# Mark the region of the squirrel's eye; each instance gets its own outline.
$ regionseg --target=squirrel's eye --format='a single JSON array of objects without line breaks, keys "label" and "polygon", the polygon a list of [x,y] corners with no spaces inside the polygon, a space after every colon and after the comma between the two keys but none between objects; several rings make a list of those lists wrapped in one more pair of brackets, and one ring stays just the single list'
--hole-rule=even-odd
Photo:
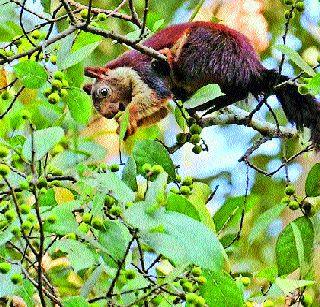
[{"label": "squirrel's eye", "polygon": [[104,87],[106,88],[101,88],[99,92],[99,96],[103,97],[107,97],[109,93],[109,92],[108,88]]}]

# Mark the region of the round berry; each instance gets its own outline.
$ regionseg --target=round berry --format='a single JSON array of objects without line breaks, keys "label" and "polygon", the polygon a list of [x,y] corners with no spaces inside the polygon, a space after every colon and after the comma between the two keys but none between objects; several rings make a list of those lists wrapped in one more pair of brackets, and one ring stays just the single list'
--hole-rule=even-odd
[{"label": "round berry", "polygon": [[199,134],[197,135],[201,134],[202,130],[202,127],[197,124],[192,124],[190,128],[190,132],[192,135]]},{"label": "round berry", "polygon": [[191,273],[192,275],[198,277],[202,275],[202,269],[199,267],[194,267],[193,269],[192,267]]},{"label": "round berry", "polygon": [[295,187],[292,185],[288,185],[285,189],[285,194],[291,196],[289,195],[293,195],[295,192]]},{"label": "round berry", "polygon": [[55,72],[53,78],[54,76],[54,79],[62,81],[64,77],[64,73],[63,72],[58,70],[58,71]]},{"label": "round berry", "polygon": [[72,233],[65,234],[67,235],[65,237],[68,239],[72,240],[76,240],[76,238],[77,238],[75,233],[72,232]]},{"label": "round berry", "polygon": [[2,262],[1,264],[0,262],[0,273],[3,274],[7,274],[11,269],[11,264],[6,262]]},{"label": "round berry", "polygon": [[9,174],[11,170],[10,170],[9,166],[8,166],[4,164],[0,164],[0,175],[4,177],[5,177]]},{"label": "round berry", "polygon": [[299,85],[298,88],[299,93],[302,95],[307,95],[309,92],[309,88],[305,85]]},{"label": "round berry", "polygon": [[176,141],[178,144],[182,144],[186,143],[187,139],[187,134],[183,133],[180,133],[176,135]]},{"label": "round berry", "polygon": [[292,210],[296,210],[300,208],[299,203],[300,202],[294,201],[290,201],[289,206],[290,209]]},{"label": "round berry", "polygon": [[112,164],[110,167],[111,172],[115,172],[119,171],[119,165],[117,164]]},{"label": "round berry", "polygon": [[305,6],[303,2],[297,2],[295,5],[296,10],[299,12],[303,12],[305,8]]},{"label": "round berry", "polygon": [[52,94],[52,88],[47,88],[43,91],[43,95],[46,97],[49,97],[50,94]]},{"label": "round berry", "polygon": [[98,217],[93,217],[91,221],[91,223],[92,227],[99,230],[103,229],[103,222],[102,218]]},{"label": "round berry", "polygon": [[12,222],[15,219],[16,215],[15,211],[14,209],[11,209],[7,210],[4,214],[4,216],[8,222]]},{"label": "round berry", "polygon": [[200,135],[198,134],[193,134],[190,139],[190,143],[191,143],[195,145],[199,143],[201,139]]},{"label": "round berry", "polygon": [[105,200],[104,202],[107,207],[111,208],[112,206],[115,202],[115,201],[114,197],[110,196],[111,195],[107,195],[105,196]]},{"label": "round berry", "polygon": [[88,9],[84,9],[80,11],[80,16],[84,19],[86,19],[88,15]]},{"label": "round berry", "polygon": [[49,59],[52,64],[56,64],[57,62],[57,56],[55,55],[51,55]]},{"label": "round berry", "polygon": [[251,281],[252,280],[248,277],[242,277],[241,280],[242,284],[246,287],[250,285]]},{"label": "round berry", "polygon": [[289,204],[291,200],[290,197],[286,196],[281,199],[281,203],[287,205]]},{"label": "round berry", "polygon": [[29,182],[26,180],[22,181],[19,183],[19,185],[20,189],[23,190],[28,190],[29,188]]},{"label": "round berry", "polygon": [[193,182],[193,181],[192,177],[188,176],[186,177],[185,178],[182,183],[182,185],[187,186],[191,186]]},{"label": "round berry", "polygon": [[8,156],[9,152],[9,150],[6,146],[0,145],[0,158],[4,158]]},{"label": "round berry", "polygon": [[187,293],[186,296],[186,302],[191,304],[195,304],[196,301],[198,297],[198,295],[194,293]]},{"label": "round berry", "polygon": [[135,278],[136,277],[136,273],[135,270],[131,269],[127,269],[126,271],[125,269],[124,276],[127,278],[125,279],[131,280]]},{"label": "round berry", "polygon": [[313,298],[310,294],[304,293],[302,299],[302,304],[304,307],[308,307],[312,306],[313,302]]},{"label": "round berry", "polygon": [[57,216],[55,215],[52,215],[48,216],[46,220],[48,221],[48,223],[52,224],[56,223],[57,219]]},{"label": "round berry", "polygon": [[55,79],[51,82],[52,88],[56,90],[61,89],[62,85],[62,82],[59,80]]},{"label": "round berry", "polygon": [[196,154],[200,154],[202,151],[202,147],[200,145],[196,145],[192,148],[192,152]]},{"label": "round berry", "polygon": [[60,94],[62,98],[66,98],[68,95],[68,90],[64,89],[61,89],[60,92]]},{"label": "round berry", "polygon": [[152,168],[151,164],[147,163],[143,164],[142,168],[142,172],[145,174],[147,174],[151,172]]},{"label": "round berry", "polygon": [[184,195],[189,195],[191,191],[189,187],[187,186],[181,186],[180,191],[181,194]]},{"label": "round berry", "polygon": [[27,204],[24,204],[20,205],[20,212],[23,214],[29,214],[31,210],[31,207]]},{"label": "round berry", "polygon": [[266,300],[265,303],[264,301],[262,306],[265,307],[273,307],[274,306],[274,302],[270,300]]},{"label": "round berry", "polygon": [[82,221],[85,223],[90,224],[92,218],[92,214],[88,212],[87,212],[85,213],[84,213],[82,217]]},{"label": "round berry", "polygon": [[100,21],[105,21],[107,19],[107,15],[104,13],[100,13],[97,15],[97,19]]},{"label": "round berry", "polygon": [[25,231],[29,231],[32,227],[33,224],[29,221],[27,220],[23,222],[21,226],[21,229]]},{"label": "round berry", "polygon": [[194,287],[192,283],[189,281],[185,281],[187,282],[183,282],[181,286],[182,286],[183,290],[186,292],[192,292],[194,291]]},{"label": "round berry", "polygon": [[11,279],[11,282],[15,285],[22,283],[23,279],[23,276],[21,275],[22,274],[16,273],[12,275],[10,279]]},{"label": "round berry", "polygon": [[207,281],[206,277],[202,276],[198,276],[200,277],[196,277],[195,280],[201,285],[205,284]]},{"label": "round berry", "polygon": [[109,213],[110,211],[110,215],[111,214],[115,216],[120,216],[122,212],[122,208],[121,207],[117,205],[113,205],[110,209]]},{"label": "round berry", "polygon": [[31,37],[36,40],[40,38],[41,34],[42,33],[38,30],[34,30],[31,34]]},{"label": "round berry", "polygon": [[174,187],[170,189],[171,192],[175,194],[179,194],[180,192],[178,188]]},{"label": "round berry", "polygon": [[90,229],[89,225],[85,223],[81,223],[78,227],[78,230],[84,233],[87,233]]},{"label": "round berry", "polygon": [[289,10],[288,9],[285,13],[285,18],[288,19],[294,18],[295,15],[294,12],[293,12]]},{"label": "round berry", "polygon": [[48,96],[48,102],[52,104],[55,104],[59,102],[60,100],[60,95],[57,93],[55,92],[51,94]]},{"label": "round berry", "polygon": [[1,95],[2,100],[7,101],[5,100],[9,100],[11,96],[9,91],[5,90],[4,90]]},{"label": "round berry", "polygon": [[21,234],[20,228],[17,226],[15,228],[14,226],[11,230],[11,232],[14,236],[19,237]]},{"label": "round berry", "polygon": [[64,88],[68,88],[69,86],[69,82],[67,80],[63,79],[61,80],[62,84],[63,89]]},{"label": "round berry", "polygon": [[51,152],[52,155],[56,155],[63,152],[64,151],[64,147],[60,144],[58,144],[55,146],[54,147]]},{"label": "round berry", "polygon": [[15,36],[12,41],[13,41],[14,45],[18,47],[22,44],[21,38],[18,34],[18,36]]},{"label": "round berry", "polygon": [[153,174],[157,175],[163,172],[164,170],[162,166],[160,165],[155,165],[151,168],[153,169],[151,170]]},{"label": "round berry", "polygon": [[48,185],[47,181],[45,177],[41,176],[42,177],[39,177],[37,185],[39,189],[43,188],[44,186],[44,188],[48,186]]},{"label": "round berry", "polygon": [[27,222],[28,221],[33,224],[34,222],[35,224],[36,219],[37,219],[35,215],[33,214],[28,214],[27,218]]}]

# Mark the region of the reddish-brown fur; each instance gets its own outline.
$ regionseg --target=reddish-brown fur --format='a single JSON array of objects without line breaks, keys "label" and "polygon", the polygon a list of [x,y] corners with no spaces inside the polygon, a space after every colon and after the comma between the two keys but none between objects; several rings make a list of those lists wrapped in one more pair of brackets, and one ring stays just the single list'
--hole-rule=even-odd
[{"label": "reddish-brown fur", "polygon": [[[246,37],[238,32],[220,24],[200,21],[174,25],[162,30],[146,40],[143,44],[167,55],[170,70],[162,71],[163,63],[157,66],[157,62],[153,63],[150,57],[134,50],[125,53],[118,58],[108,63],[103,68],[86,68],[86,75],[97,78],[98,82],[102,83],[108,72],[120,67],[128,67],[137,72],[142,81],[153,91],[159,102],[156,104],[154,100],[149,104],[153,114],[162,115],[153,117],[149,113],[139,114],[139,118],[135,118],[135,125],[147,124],[148,119],[159,120],[168,112],[160,111],[165,108],[165,102],[173,96],[179,99],[185,100],[197,90],[203,86],[212,83],[218,84],[221,88],[225,95],[198,107],[194,111],[210,109],[215,110],[243,99],[250,93],[257,97],[260,93],[276,94],[280,101],[289,120],[297,124],[298,128],[305,126],[311,128],[312,134],[312,139],[315,144],[320,144],[320,115],[319,106],[314,97],[307,95],[303,96],[298,93],[296,86],[289,84],[273,91],[274,84],[288,80],[287,76],[279,76],[275,71],[264,68],[249,41]],[[87,93],[91,90],[87,85]],[[141,113],[147,110],[143,107]],[[103,103],[109,103],[106,99]],[[135,129],[131,129],[133,134]]]}]

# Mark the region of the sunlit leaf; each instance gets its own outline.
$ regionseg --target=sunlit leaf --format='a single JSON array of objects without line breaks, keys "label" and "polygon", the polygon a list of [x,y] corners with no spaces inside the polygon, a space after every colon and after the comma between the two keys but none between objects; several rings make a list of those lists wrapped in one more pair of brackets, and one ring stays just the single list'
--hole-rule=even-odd
[{"label": "sunlit leaf", "polygon": [[34,61],[30,60],[20,62],[14,66],[14,70],[17,76],[20,80],[23,85],[28,88],[35,89],[40,88],[47,80],[48,76],[46,71],[44,67],[38,63]]}]

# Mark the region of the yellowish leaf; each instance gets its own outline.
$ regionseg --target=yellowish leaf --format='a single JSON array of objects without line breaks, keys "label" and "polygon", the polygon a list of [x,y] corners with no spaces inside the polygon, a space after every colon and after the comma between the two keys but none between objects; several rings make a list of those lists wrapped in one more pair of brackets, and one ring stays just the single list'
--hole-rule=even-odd
[{"label": "yellowish leaf", "polygon": [[74,200],[74,196],[72,192],[69,190],[65,188],[61,187],[55,187],[54,189],[55,195],[55,199],[56,201],[59,205],[65,203],[69,202]]}]

